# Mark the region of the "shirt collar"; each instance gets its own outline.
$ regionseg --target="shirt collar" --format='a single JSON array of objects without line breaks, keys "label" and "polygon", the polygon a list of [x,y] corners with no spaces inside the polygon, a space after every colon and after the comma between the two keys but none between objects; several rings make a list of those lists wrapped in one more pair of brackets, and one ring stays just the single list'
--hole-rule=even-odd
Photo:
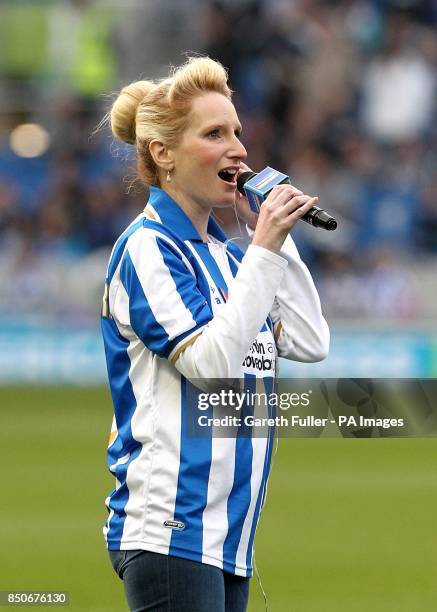
[{"label": "shirt collar", "polygon": [[[153,186],[149,188],[150,194],[149,201],[159,216],[162,223],[178,235],[181,240],[203,241],[191,220],[178,204],[165,191],[157,187]],[[227,239],[225,234],[215,219],[210,215],[206,232],[224,243]]]}]

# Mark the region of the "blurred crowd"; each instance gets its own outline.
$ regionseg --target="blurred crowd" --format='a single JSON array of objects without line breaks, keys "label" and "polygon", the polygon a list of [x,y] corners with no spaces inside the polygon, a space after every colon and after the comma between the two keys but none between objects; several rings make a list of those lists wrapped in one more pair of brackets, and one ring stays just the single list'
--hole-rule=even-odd
[{"label": "blurred crowd", "polygon": [[[316,276],[328,317],[363,319],[413,319],[437,316],[430,302],[428,271],[437,257],[436,86],[437,46],[437,8],[434,0],[223,0],[209,3],[198,0],[166,0],[156,3],[82,0],[34,3],[4,2],[0,8],[0,39],[5,48],[0,60],[0,129],[0,312],[44,309],[85,316],[91,312],[104,282],[102,266],[117,236],[144,206],[148,193],[135,179],[134,150],[114,143],[107,129],[92,134],[111,102],[106,94],[137,78],[163,76],[169,65],[184,62],[183,51],[210,55],[227,66],[251,167],[258,171],[268,164],[290,175],[292,182],[307,193],[320,196],[320,205],[337,217],[339,228],[332,234],[300,223],[295,235],[303,256]],[[9,135],[15,125],[30,122],[41,124],[51,137],[47,151],[35,158],[20,157],[11,150]],[[231,214],[221,218],[231,236],[240,233]],[[27,31],[27,55],[19,43],[29,19],[33,20]]]}]

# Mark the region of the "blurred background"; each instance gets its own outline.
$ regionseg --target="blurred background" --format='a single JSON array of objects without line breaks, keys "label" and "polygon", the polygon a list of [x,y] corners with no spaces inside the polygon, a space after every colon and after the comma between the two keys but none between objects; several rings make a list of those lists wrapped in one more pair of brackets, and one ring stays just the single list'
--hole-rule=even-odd
[{"label": "blurred background", "polygon": [[[282,375],[430,377],[437,373],[437,339],[436,330],[437,261],[436,82],[437,49],[435,1],[405,0],[260,0],[201,2],[194,0],[129,1],[87,0],[1,0],[0,9],[0,376],[1,381],[105,382],[105,374],[97,321],[107,260],[116,237],[146,204],[148,192],[135,181],[134,148],[114,141],[106,128],[92,135],[120,87],[136,79],[166,76],[169,65],[184,62],[184,52],[207,53],[228,67],[251,167],[259,170],[269,164],[291,175],[293,183],[308,193],[320,195],[321,205],[338,217],[339,229],[333,234],[302,224],[293,234],[315,278],[333,334],[331,354],[324,363],[309,367],[284,362]],[[241,234],[231,214],[222,218],[231,237]]]},{"label": "blurred background", "polygon": [[[100,528],[103,518],[103,500],[113,481],[103,481],[105,439],[112,415],[98,322],[106,267],[113,241],[146,204],[147,192],[135,179],[135,151],[113,140],[107,128],[94,132],[120,87],[136,79],[162,77],[189,52],[209,55],[227,66],[251,167],[258,171],[269,164],[290,175],[293,183],[306,192],[320,196],[320,205],[337,217],[340,226],[334,234],[300,224],[293,235],[315,279],[332,333],[331,355],[321,364],[282,363],[281,376],[338,377],[437,377],[437,274],[436,70],[437,66],[436,0],[159,0],[0,0],[0,398],[4,457],[15,456],[19,445],[22,459],[8,474],[11,496],[5,507],[10,547],[31,545],[23,573],[23,550],[12,557],[3,588],[65,588],[63,577],[76,576],[75,610],[123,610],[121,588],[109,571],[95,583],[89,578],[103,573]],[[351,441],[302,440],[297,447],[286,440],[273,487],[279,499],[285,489],[296,492],[285,505],[302,521],[288,553],[266,528],[292,519],[274,499],[261,530],[260,545],[275,562],[265,567],[276,611],[377,610],[431,609],[436,593],[435,562],[422,537],[431,524],[430,510],[437,497],[430,470],[437,453],[432,441],[387,441],[377,456],[369,446],[351,449]],[[338,519],[352,521],[355,511],[359,525],[349,523],[353,541],[338,533]],[[239,239],[240,231],[231,215],[220,216],[229,235]],[[350,545],[359,549],[355,575],[350,575]],[[316,571],[320,602],[306,587]],[[250,609],[262,610],[260,593]],[[383,479],[379,462],[391,466]],[[300,469],[289,474],[287,459]],[[420,542],[421,564],[413,562]],[[368,522],[369,515],[380,517],[378,525]],[[54,533],[57,546],[44,544]],[[360,577],[364,575],[366,587],[360,593]],[[373,494],[364,498],[362,486]],[[32,529],[30,514],[38,519]],[[33,578],[24,585],[22,575]]]}]

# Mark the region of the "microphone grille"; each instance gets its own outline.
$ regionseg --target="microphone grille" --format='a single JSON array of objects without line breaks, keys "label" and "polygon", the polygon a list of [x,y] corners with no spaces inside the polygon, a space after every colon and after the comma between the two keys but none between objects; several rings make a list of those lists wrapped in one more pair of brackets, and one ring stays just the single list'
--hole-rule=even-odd
[{"label": "microphone grille", "polygon": [[240,174],[237,179],[237,189],[244,195],[245,195],[244,186],[244,184],[254,176],[256,175],[256,172],[247,171]]}]

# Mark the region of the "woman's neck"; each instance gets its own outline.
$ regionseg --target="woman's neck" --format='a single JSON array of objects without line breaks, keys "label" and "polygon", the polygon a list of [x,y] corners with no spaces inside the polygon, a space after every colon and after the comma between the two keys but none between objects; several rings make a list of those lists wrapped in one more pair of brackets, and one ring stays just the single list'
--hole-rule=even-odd
[{"label": "woman's neck", "polygon": [[175,189],[173,189],[171,185],[165,185],[163,189],[171,198],[175,200],[180,207],[189,218],[198,232],[201,238],[204,242],[208,242],[207,233],[208,222],[211,211],[211,208],[203,206],[195,202],[189,197]]}]

